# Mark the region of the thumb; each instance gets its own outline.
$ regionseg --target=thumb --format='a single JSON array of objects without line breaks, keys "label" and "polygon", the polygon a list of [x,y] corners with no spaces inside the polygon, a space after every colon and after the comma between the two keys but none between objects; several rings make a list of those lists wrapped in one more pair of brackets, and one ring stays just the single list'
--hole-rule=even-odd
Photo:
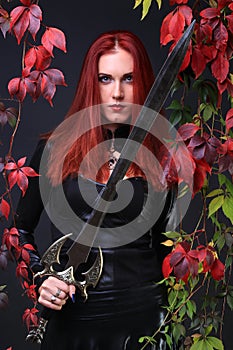
[{"label": "thumb", "polygon": [[75,297],[76,287],[74,285],[70,285],[69,288],[69,295],[72,300],[73,304],[75,301]]}]

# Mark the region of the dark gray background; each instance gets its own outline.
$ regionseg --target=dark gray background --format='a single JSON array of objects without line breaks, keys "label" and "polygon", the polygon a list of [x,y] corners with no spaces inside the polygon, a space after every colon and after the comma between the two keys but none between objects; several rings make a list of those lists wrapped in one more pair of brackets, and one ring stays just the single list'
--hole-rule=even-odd
[{"label": "dark gray background", "polygon": [[[43,24],[60,28],[67,36],[67,50],[66,54],[57,49],[54,50],[55,58],[51,66],[63,70],[68,87],[58,87],[53,102],[55,107],[51,107],[41,96],[37,102],[33,103],[30,97],[26,98],[22,113],[22,120],[14,143],[13,154],[16,158],[26,156],[30,159],[40,134],[54,128],[62,120],[71,102],[83,59],[88,47],[99,34],[107,30],[118,29],[130,30],[139,36],[144,43],[149,53],[156,74],[162,64],[168,52],[168,48],[161,48],[159,42],[159,32],[163,18],[169,12],[168,0],[165,0],[161,10],[159,11],[155,1],[152,1],[152,7],[148,16],[141,22],[141,7],[133,11],[134,0],[126,0],[108,1],[104,0],[92,1],[73,1],[41,0],[39,4],[43,11]],[[15,265],[11,263],[6,271],[2,271],[0,277],[0,285],[7,284],[9,296],[9,307],[5,310],[0,310],[0,349],[4,350],[11,345],[14,350],[38,349],[37,345],[25,343],[26,329],[22,322],[22,315],[26,307],[32,307],[26,296],[22,296],[22,290],[15,276]],[[18,46],[14,37],[8,34],[6,40],[0,35],[1,56],[0,61],[0,98],[8,98],[7,87],[7,82],[12,78],[20,75],[20,64],[21,46]],[[47,219],[44,214],[36,231],[37,240],[41,253],[49,245],[49,234],[47,224]],[[232,315],[227,315],[224,336],[227,350],[231,350],[233,337],[230,330]],[[191,210],[200,211],[198,203],[195,199],[186,218],[191,228],[196,224]],[[0,151],[0,156],[3,156],[9,135],[9,127],[5,126],[0,137],[4,145]],[[1,227],[6,227],[8,223],[3,222]],[[17,202],[18,191],[14,195]],[[14,104],[7,102],[7,107]],[[19,2],[13,1],[13,5]]]}]

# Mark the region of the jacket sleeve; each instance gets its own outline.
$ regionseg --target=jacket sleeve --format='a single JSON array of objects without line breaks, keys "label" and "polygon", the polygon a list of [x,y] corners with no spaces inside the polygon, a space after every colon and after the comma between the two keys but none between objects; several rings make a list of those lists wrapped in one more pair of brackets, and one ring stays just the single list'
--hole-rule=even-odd
[{"label": "jacket sleeve", "polygon": [[[22,248],[25,244],[30,244],[33,246],[34,250],[27,249],[30,257],[30,260],[28,265],[29,279],[32,280],[33,274],[44,269],[40,262],[40,255],[37,248],[34,237],[34,231],[38,223],[44,207],[40,192],[40,183],[39,176],[34,177],[28,177],[29,184],[27,189],[25,195],[20,197],[17,207],[16,212],[14,219],[15,219],[14,225],[18,229],[19,235],[19,244]],[[44,148],[46,143],[45,140],[40,140],[38,143],[29,165],[31,167],[38,173],[40,173],[40,163]],[[44,176],[43,174],[40,176]]]},{"label": "jacket sleeve", "polygon": [[[166,232],[169,227],[169,225],[175,215],[175,207],[177,196],[177,187],[175,184],[168,192],[165,203],[164,208],[159,218],[156,223],[152,229],[153,245],[156,249],[160,263],[162,263],[162,262],[166,255],[170,253],[171,249],[170,247],[167,247],[161,243],[165,241],[165,237],[162,233]],[[173,223],[170,224],[173,226]]]}]

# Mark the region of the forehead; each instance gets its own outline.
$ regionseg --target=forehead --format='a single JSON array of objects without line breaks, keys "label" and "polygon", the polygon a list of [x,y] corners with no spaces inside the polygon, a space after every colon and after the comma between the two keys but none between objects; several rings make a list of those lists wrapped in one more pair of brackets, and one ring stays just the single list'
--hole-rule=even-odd
[{"label": "forehead", "polygon": [[117,50],[112,51],[101,56],[99,60],[98,67],[98,72],[100,73],[117,74],[121,74],[128,73],[133,71],[134,64],[132,55],[128,52],[125,50],[121,49],[117,49]]}]

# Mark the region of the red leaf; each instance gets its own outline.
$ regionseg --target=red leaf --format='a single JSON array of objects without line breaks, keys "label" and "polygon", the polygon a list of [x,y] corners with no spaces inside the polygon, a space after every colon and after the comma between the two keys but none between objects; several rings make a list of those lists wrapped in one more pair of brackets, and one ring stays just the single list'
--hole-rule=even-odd
[{"label": "red leaf", "polygon": [[12,30],[17,40],[18,44],[20,44],[22,38],[29,25],[29,15],[28,11],[26,7],[23,7],[23,10],[19,18],[15,22],[11,22],[11,32]]},{"label": "red leaf", "polygon": [[174,40],[177,42],[180,38],[181,37],[184,30],[185,24],[185,18],[183,14],[183,13],[178,10],[178,11],[175,12],[170,21],[169,26],[169,31],[173,36]]},{"label": "red leaf", "polygon": [[47,69],[44,73],[46,74],[51,82],[52,83],[56,85],[60,85],[67,86],[67,84],[65,82],[64,76],[62,72],[60,70],[56,69]]},{"label": "red leaf", "polygon": [[2,8],[0,8],[0,28],[5,39],[7,31],[10,29],[10,17],[7,11]]},{"label": "red leaf", "polygon": [[6,245],[7,249],[10,251],[12,247],[12,246],[17,249],[19,242],[19,234],[17,229],[13,227],[9,231],[8,229],[4,229],[4,231],[2,241],[3,245]]},{"label": "red leaf", "polygon": [[219,259],[215,259],[215,260],[212,266],[211,270],[211,274],[213,278],[214,279],[218,281],[222,280],[224,277],[225,270],[225,266]]},{"label": "red leaf", "polygon": [[224,81],[227,77],[229,70],[229,62],[227,58],[219,51],[216,58],[215,59],[211,65],[211,70],[213,75],[220,83]]},{"label": "red leaf", "polygon": [[177,132],[176,141],[185,141],[194,136],[199,129],[201,129],[196,124],[192,123],[187,123],[180,126]]},{"label": "red leaf", "polygon": [[212,33],[213,31],[211,26],[207,23],[203,24],[197,25],[196,36],[197,43],[198,45],[203,44],[209,44],[211,42],[212,38]]},{"label": "red leaf", "polygon": [[8,220],[9,215],[10,211],[10,206],[8,202],[3,198],[2,199],[2,200],[0,204],[0,211],[3,216]]},{"label": "red leaf", "polygon": [[52,27],[47,27],[45,32],[43,35],[41,40],[42,44],[50,54],[53,58],[53,48],[54,46],[60,49],[65,52],[66,52],[66,41],[64,33],[60,30],[56,28]]},{"label": "red leaf", "polygon": [[201,48],[202,52],[206,59],[206,61],[207,63],[213,60],[217,55],[218,51],[215,46],[211,45],[207,46],[208,45],[203,45]]},{"label": "red leaf", "polygon": [[25,280],[24,282],[24,286],[26,290],[26,293],[29,299],[31,299],[35,302],[37,300],[37,296],[35,288],[36,288],[36,285],[32,284],[34,285],[29,285]]},{"label": "red leaf", "polygon": [[11,29],[13,27],[25,10],[25,6],[19,6],[15,8],[10,12],[11,21],[10,24]]},{"label": "red leaf", "polygon": [[31,34],[34,40],[36,39],[36,35],[40,27],[40,22],[42,19],[42,14],[41,10],[39,6],[35,4],[33,4],[30,6],[29,19],[29,23],[28,30]]},{"label": "red leaf", "polygon": [[215,18],[220,16],[220,10],[216,8],[207,8],[205,9],[200,12],[200,16],[204,18],[209,19]]},{"label": "red leaf", "polygon": [[24,196],[28,187],[28,179],[26,175],[20,170],[18,171],[17,180],[17,184],[22,192],[22,196]]},{"label": "red leaf", "polygon": [[224,53],[225,53],[227,47],[228,37],[228,32],[226,28],[222,22],[220,21],[218,26],[215,28],[214,32],[214,36],[215,46],[216,48]]},{"label": "red leaf", "polygon": [[17,175],[18,171],[16,170],[14,170],[10,172],[8,176],[8,180],[10,191],[16,183],[17,181]]},{"label": "red leaf", "polygon": [[204,160],[203,159],[201,160],[196,160],[195,159],[196,167],[194,174],[193,192],[193,196],[200,191],[201,188],[203,187],[207,172],[209,173],[211,172],[211,168],[208,163]]},{"label": "red leaf", "polygon": [[179,11],[184,15],[185,19],[186,26],[187,25],[189,26],[191,23],[193,17],[192,13],[192,9],[188,6],[182,5],[184,6],[180,6],[179,9]]},{"label": "red leaf", "polygon": [[31,324],[35,326],[38,324],[38,317],[35,315],[40,311],[35,308],[29,309],[30,308],[26,309],[23,315],[23,320],[26,324],[28,331],[30,328]]},{"label": "red leaf", "polygon": [[162,271],[164,278],[168,278],[170,275],[173,269],[170,264],[170,258],[171,254],[170,254],[166,256],[163,261],[162,267]]},{"label": "red leaf", "polygon": [[40,22],[42,19],[42,14],[41,10],[39,6],[28,1],[20,1],[26,5],[24,6],[19,6],[12,10],[10,14],[12,20],[11,21],[11,27],[10,27],[17,39],[18,44],[19,44],[26,30],[28,30],[31,34],[34,40],[35,40],[35,36],[38,31],[40,27]]},{"label": "red leaf", "polygon": [[233,127],[233,108],[232,108],[230,109],[229,109],[226,115],[226,127],[229,132],[229,129]]},{"label": "red leaf", "polygon": [[20,278],[22,278],[28,280],[28,272],[26,263],[23,261],[22,261],[17,265],[16,270],[16,276]]},{"label": "red leaf", "polygon": [[19,159],[17,163],[17,165],[19,168],[23,166],[25,164],[26,158],[27,157],[23,157]]},{"label": "red leaf", "polygon": [[25,56],[25,64],[30,70],[34,65],[36,69],[37,70],[44,70],[49,67],[49,66],[51,63],[51,56],[47,50],[41,45],[39,46],[35,46],[28,50]]},{"label": "red leaf", "polygon": [[26,176],[31,177],[39,176],[39,174],[35,172],[35,170],[30,167],[25,167],[21,168],[21,170]]},{"label": "red leaf", "polygon": [[24,99],[26,95],[26,87],[25,83],[24,78],[13,78],[8,84],[8,88],[10,95],[13,98],[15,95],[19,101],[22,102]]},{"label": "red leaf", "polygon": [[200,47],[194,46],[193,49],[191,65],[193,71],[195,75],[195,79],[196,79],[202,74],[206,67],[206,59]]},{"label": "red leaf", "polygon": [[171,12],[165,17],[162,23],[160,31],[160,41],[161,45],[165,45],[169,42],[173,40],[174,40],[173,35],[170,33],[169,28],[169,24],[171,19],[173,15],[173,12]]},{"label": "red leaf", "polygon": [[7,116],[6,110],[2,111],[1,109],[0,112],[0,124],[3,126],[6,124],[8,119]]},{"label": "red leaf", "polygon": [[226,16],[227,21],[228,23],[228,27],[231,33],[233,33],[233,14]]},{"label": "red leaf", "polygon": [[184,59],[180,68],[180,72],[181,72],[187,68],[190,62],[191,55],[192,49],[192,47],[191,42],[188,47],[188,49],[185,55]]}]

